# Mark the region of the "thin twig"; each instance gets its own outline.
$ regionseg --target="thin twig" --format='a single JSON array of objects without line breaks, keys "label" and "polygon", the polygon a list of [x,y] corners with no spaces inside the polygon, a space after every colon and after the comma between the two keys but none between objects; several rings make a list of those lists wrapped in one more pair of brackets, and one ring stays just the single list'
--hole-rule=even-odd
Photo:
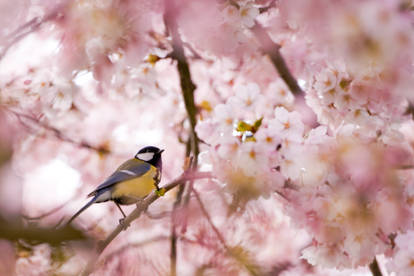
[{"label": "thin twig", "polygon": [[272,8],[276,8],[276,0],[272,0],[267,6],[259,8],[259,12],[261,13],[265,13],[266,12],[270,9]]},{"label": "thin twig", "polygon": [[[183,183],[183,185],[180,185],[178,193],[176,194],[176,198],[173,207],[171,218],[171,225],[170,248],[170,272],[171,276],[173,276],[177,275],[177,238],[176,227],[177,227],[175,219],[177,210],[181,203],[185,188],[187,183]],[[191,137],[187,140],[186,145],[186,163],[189,159],[190,161],[189,156],[191,153]],[[191,168],[191,164],[185,164],[185,166],[187,165],[186,169]]]},{"label": "thin twig", "polygon": [[224,238],[218,229],[214,224],[210,216],[201,200],[199,193],[193,187],[193,193],[195,196],[200,206],[201,210],[203,214],[207,220],[211,228],[212,228],[220,242],[223,247],[228,255],[232,257],[237,261],[252,275],[258,275],[257,271],[256,271],[249,266],[242,262],[235,256],[234,255],[230,247],[228,247],[226,243]]},{"label": "thin twig", "polygon": [[401,170],[409,170],[414,169],[414,165],[400,165],[396,167],[396,169]]},{"label": "thin twig", "polygon": [[35,216],[31,216],[22,214],[22,217],[27,220],[30,221],[40,220],[53,214],[57,212],[66,206],[70,203],[73,202],[74,199],[78,198],[82,191],[83,190],[82,187],[79,187],[75,192],[73,196],[64,203],[60,205],[55,207],[52,209],[42,214]]},{"label": "thin twig", "polygon": [[228,246],[227,246],[224,238],[219,231],[212,221],[210,216],[200,198],[199,194],[196,189],[193,189],[193,192],[200,206],[201,210],[203,214],[206,218],[211,227],[215,233],[217,237],[222,245],[226,250],[227,251],[229,250]]},{"label": "thin twig", "polygon": [[[105,256],[100,263],[105,263],[103,264],[110,262],[121,254],[128,250],[137,248],[149,245],[153,243],[167,241],[171,238],[168,236],[161,235],[142,241],[134,243],[129,243],[121,247],[106,255]],[[179,239],[187,243],[202,246],[195,240],[193,240],[183,236],[180,236]]]},{"label": "thin twig", "polygon": [[33,217],[26,215],[22,214],[22,218],[32,221],[36,220],[40,220],[57,212],[63,208],[74,199],[69,199],[69,200],[62,204],[40,215],[34,216]]},{"label": "thin twig", "polygon": [[286,84],[292,93],[296,96],[303,95],[304,93],[291,73],[284,60],[280,52],[280,45],[272,41],[266,30],[259,24],[261,23],[256,22],[255,26],[251,29],[260,43],[263,53],[269,56],[273,64],[280,76]]},{"label": "thin twig", "polygon": [[373,276],[381,276],[383,275],[379,267],[376,257],[374,257],[374,259],[370,265],[369,264],[369,268]]},{"label": "thin twig", "polygon": [[146,214],[148,218],[153,219],[161,219],[171,215],[171,211],[166,211],[158,213],[154,214],[156,213],[151,213],[148,211],[144,213]]},{"label": "thin twig", "polygon": [[175,221],[176,213],[177,209],[181,203],[182,196],[185,188],[185,185],[180,185],[178,193],[177,192],[175,203],[174,201],[173,209],[171,217],[171,234],[170,241],[171,239],[170,262],[170,272],[171,276],[175,276],[177,273],[176,274],[177,253],[177,242],[176,225]]},{"label": "thin twig", "polygon": [[63,132],[56,128],[47,124],[32,116],[18,112],[8,108],[4,109],[15,115],[20,124],[27,128],[31,131],[34,131],[37,126],[49,132],[58,139],[64,142],[70,143],[81,148],[84,148],[98,152],[100,154],[109,154],[111,151],[104,147],[97,147],[92,145],[87,142],[83,141],[76,141],[69,137],[64,134]]},{"label": "thin twig", "polygon": [[36,31],[45,23],[49,21],[53,20],[58,17],[63,5],[58,5],[56,8],[42,18],[36,17],[27,22],[20,26],[7,37],[6,40],[9,40],[5,45],[3,49],[0,53],[0,61],[6,55],[10,48],[28,35]]},{"label": "thin twig", "polygon": [[162,236],[160,235],[143,241],[130,244],[130,243],[127,244],[108,254],[105,257],[102,261],[102,263],[106,263],[110,262],[120,254],[132,248],[135,248],[145,246],[156,242],[165,241],[169,239],[169,237],[167,236]]},{"label": "thin twig", "polygon": [[[89,275],[93,270],[98,259],[100,255],[104,250],[122,231],[126,229],[124,225],[129,225],[135,220],[140,217],[143,212],[155,201],[159,198],[155,190],[146,197],[143,201],[139,203],[133,212],[124,219],[123,223],[117,226],[110,234],[105,240],[98,244],[95,255],[90,260],[82,275]],[[187,181],[191,180],[207,178],[212,178],[211,174],[206,172],[184,172],[180,177],[164,186],[165,192],[167,192],[177,186]]]}]

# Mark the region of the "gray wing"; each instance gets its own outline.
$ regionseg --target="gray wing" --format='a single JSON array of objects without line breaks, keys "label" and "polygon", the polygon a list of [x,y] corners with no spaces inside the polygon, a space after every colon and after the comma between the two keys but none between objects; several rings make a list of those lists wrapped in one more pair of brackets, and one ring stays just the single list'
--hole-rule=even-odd
[{"label": "gray wing", "polygon": [[135,178],[140,176],[144,174],[150,170],[151,165],[148,163],[136,159],[132,159],[127,161],[123,164],[110,176],[92,192],[87,197],[93,196],[104,189],[108,188],[112,186],[117,183]]}]

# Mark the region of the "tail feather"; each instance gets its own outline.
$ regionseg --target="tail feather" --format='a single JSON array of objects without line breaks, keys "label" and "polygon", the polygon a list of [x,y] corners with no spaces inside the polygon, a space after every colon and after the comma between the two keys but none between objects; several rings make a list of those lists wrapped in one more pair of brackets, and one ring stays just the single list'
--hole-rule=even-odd
[{"label": "tail feather", "polygon": [[94,197],[85,205],[77,212],[73,215],[67,223],[66,225],[68,225],[84,211],[94,203],[95,203],[98,198],[98,195],[97,195]]}]

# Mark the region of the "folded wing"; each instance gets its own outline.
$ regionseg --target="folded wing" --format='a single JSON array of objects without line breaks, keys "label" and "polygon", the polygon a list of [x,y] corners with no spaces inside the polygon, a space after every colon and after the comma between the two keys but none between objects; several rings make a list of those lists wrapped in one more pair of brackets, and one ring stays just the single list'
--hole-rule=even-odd
[{"label": "folded wing", "polygon": [[87,196],[89,197],[94,196],[99,193],[103,192],[117,183],[133,179],[143,175],[151,169],[151,165],[143,161],[136,159],[130,159],[124,163],[110,176],[100,185],[92,192]]}]

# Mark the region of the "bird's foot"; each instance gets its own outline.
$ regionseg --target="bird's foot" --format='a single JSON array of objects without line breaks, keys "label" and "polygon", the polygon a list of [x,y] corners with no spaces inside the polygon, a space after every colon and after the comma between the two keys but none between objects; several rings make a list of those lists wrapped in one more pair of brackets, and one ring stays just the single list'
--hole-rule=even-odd
[{"label": "bird's foot", "polygon": [[157,189],[156,192],[156,193],[159,197],[164,196],[164,195],[166,191],[166,189],[164,188],[159,188],[161,189]]},{"label": "bird's foot", "polygon": [[125,222],[125,218],[121,218],[120,220],[119,218],[119,223],[122,227],[124,231],[125,230],[130,226],[130,224]]}]

